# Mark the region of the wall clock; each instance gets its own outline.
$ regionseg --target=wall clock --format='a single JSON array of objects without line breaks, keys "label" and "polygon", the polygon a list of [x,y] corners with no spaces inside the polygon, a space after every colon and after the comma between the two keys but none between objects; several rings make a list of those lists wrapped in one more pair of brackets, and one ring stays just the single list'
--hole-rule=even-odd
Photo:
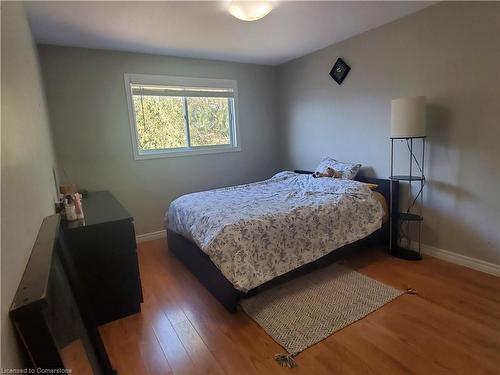
[{"label": "wall clock", "polygon": [[332,69],[329,74],[339,85],[341,84],[347,75],[351,68],[349,67],[345,61],[340,58],[338,58]]}]

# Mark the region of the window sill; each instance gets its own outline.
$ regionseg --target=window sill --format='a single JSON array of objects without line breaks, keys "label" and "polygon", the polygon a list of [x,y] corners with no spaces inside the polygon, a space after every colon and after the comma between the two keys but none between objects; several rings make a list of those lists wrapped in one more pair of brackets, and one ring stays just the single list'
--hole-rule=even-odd
[{"label": "window sill", "polygon": [[142,160],[162,158],[180,157],[187,156],[191,156],[209,154],[213,154],[233,152],[240,152],[242,147],[229,146],[225,147],[217,147],[201,148],[187,149],[169,150],[144,152],[134,152],[134,160]]}]

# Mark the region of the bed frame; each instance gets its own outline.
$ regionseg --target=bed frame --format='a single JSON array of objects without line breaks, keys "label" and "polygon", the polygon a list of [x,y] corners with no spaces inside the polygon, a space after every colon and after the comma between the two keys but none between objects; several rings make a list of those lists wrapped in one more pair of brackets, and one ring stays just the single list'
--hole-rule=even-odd
[{"label": "bed frame", "polygon": [[[298,275],[306,273],[329,264],[356,250],[360,245],[377,244],[389,247],[390,235],[389,221],[379,229],[365,238],[337,249],[313,262],[309,263],[267,282],[256,288],[244,293],[236,289],[224,276],[206,254],[191,241],[167,228],[168,248],[191,272],[229,312],[235,312],[240,299],[251,296],[260,291],[287,280]],[[390,200],[390,181],[386,179],[379,179],[360,176],[355,179],[362,182],[377,184],[378,186],[375,190],[382,194],[388,203]],[[389,213],[398,212],[398,200],[399,188],[398,181],[393,181],[393,188],[394,197],[392,207],[389,208]],[[312,172],[299,170],[295,170],[296,173],[311,174]],[[395,235],[391,241],[395,242]]]}]

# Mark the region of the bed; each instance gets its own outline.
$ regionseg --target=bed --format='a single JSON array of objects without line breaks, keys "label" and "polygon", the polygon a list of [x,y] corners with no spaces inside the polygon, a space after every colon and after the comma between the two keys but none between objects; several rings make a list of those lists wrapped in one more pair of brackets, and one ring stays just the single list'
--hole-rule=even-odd
[{"label": "bed", "polygon": [[[269,179],[255,183],[184,195],[172,202],[165,219],[169,249],[205,286],[222,304],[227,310],[234,312],[239,300],[284,279],[334,261],[361,242],[372,242],[389,245],[390,230],[387,223],[382,223],[383,210],[365,183],[377,184],[375,190],[389,202],[390,182],[386,180],[358,177],[354,180],[343,180],[327,178],[313,178],[310,171],[282,171]],[[397,199],[393,200],[390,210],[396,212]],[[396,195],[399,187],[394,183],[393,188]]]}]

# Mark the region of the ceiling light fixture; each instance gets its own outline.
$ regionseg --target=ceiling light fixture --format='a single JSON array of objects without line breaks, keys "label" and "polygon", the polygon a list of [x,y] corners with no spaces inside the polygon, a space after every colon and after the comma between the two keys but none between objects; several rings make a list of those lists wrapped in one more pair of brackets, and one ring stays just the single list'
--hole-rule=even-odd
[{"label": "ceiling light fixture", "polygon": [[254,21],[262,18],[269,14],[273,8],[273,5],[271,1],[231,1],[228,10],[230,14],[239,19],[245,21]]}]

